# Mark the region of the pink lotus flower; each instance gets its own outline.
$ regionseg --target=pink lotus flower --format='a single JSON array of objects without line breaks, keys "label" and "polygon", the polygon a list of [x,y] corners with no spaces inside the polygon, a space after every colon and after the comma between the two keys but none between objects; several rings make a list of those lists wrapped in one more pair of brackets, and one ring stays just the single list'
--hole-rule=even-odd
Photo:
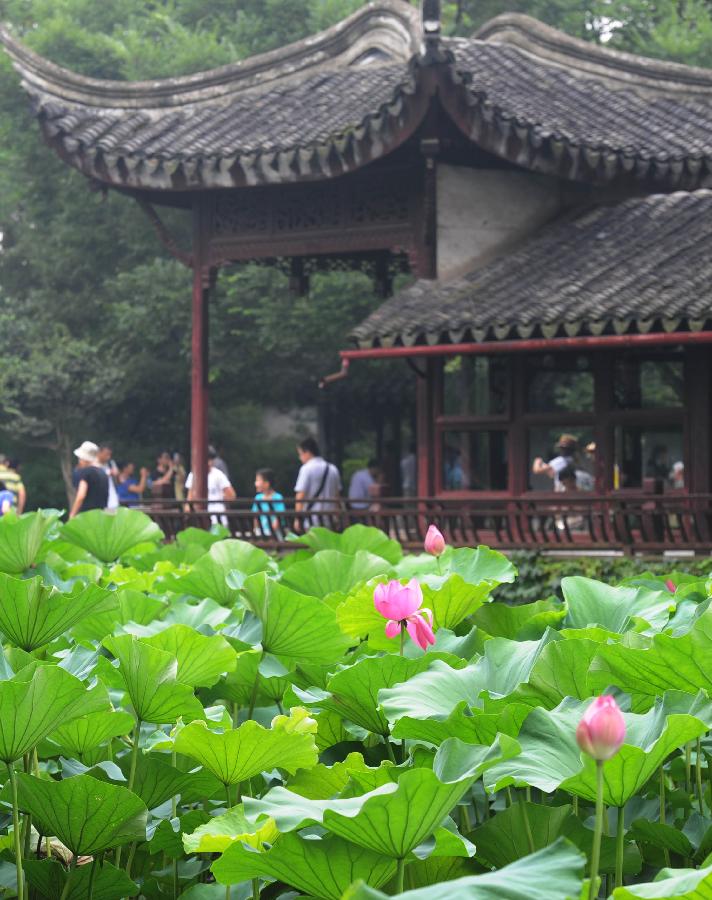
[{"label": "pink lotus flower", "polygon": [[590,704],[579,723],[576,732],[576,739],[580,748],[594,759],[598,761],[604,761],[613,757],[619,750],[624,741],[626,732],[626,725],[623,715],[614,698],[605,694],[597,698]]},{"label": "pink lotus flower", "polygon": [[674,582],[670,579],[665,580],[665,585],[668,590],[669,591],[674,594],[676,591],[676,586]]},{"label": "pink lotus flower", "polygon": [[402,630],[404,623],[412,640],[424,650],[435,642],[432,626],[432,612],[428,609],[420,607],[423,601],[422,590],[417,580],[413,578],[405,586],[396,580],[377,585],[374,594],[374,604],[376,609],[387,621],[385,629],[386,636],[390,638],[396,637]]},{"label": "pink lotus flower", "polygon": [[431,524],[427,531],[424,543],[424,548],[427,553],[432,555],[438,557],[444,552],[446,545],[444,537],[435,524]]}]

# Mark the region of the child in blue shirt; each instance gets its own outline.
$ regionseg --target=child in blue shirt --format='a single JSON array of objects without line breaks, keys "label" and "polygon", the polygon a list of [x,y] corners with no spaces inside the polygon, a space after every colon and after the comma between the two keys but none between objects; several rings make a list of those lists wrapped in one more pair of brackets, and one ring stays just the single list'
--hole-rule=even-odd
[{"label": "child in blue shirt", "polygon": [[8,490],[4,481],[0,481],[0,516],[3,516],[14,507],[15,497],[12,491]]},{"label": "child in blue shirt", "polygon": [[274,482],[275,478],[273,470],[268,468],[258,469],[255,478],[255,488],[257,492],[255,496],[251,511],[265,513],[255,518],[255,530],[259,530],[263,536],[270,536],[281,537],[283,529],[283,519],[274,514],[285,511],[284,499],[282,494],[274,490]]}]

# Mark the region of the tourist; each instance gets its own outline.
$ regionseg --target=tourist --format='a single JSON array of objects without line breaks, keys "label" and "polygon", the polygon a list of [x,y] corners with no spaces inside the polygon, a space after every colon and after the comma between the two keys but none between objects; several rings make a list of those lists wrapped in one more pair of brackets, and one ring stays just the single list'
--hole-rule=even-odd
[{"label": "tourist", "polygon": [[229,480],[229,470],[227,464],[218,451],[213,445],[209,445],[208,449],[208,453],[213,455],[214,460],[213,464],[215,468],[223,472]]},{"label": "tourist", "polygon": [[174,452],[171,462],[174,474],[174,493],[175,499],[181,501],[185,500],[185,492],[186,470],[182,457],[178,452]]},{"label": "tourist", "polygon": [[19,472],[19,463],[13,460],[9,460],[5,455],[0,454],[0,478],[5,484],[7,490],[11,491],[14,496],[14,501],[13,506],[19,516],[24,512],[26,502],[26,490]]},{"label": "tourist", "polygon": [[414,443],[411,443],[407,454],[401,459],[400,464],[401,488],[402,495],[408,497],[417,495],[417,466],[416,447]]},{"label": "tourist", "polygon": [[0,517],[6,515],[9,511],[13,509],[15,501],[15,495],[6,486],[4,481],[0,480]]},{"label": "tourist", "polygon": [[[318,445],[314,438],[308,436],[297,445],[297,452],[301,465],[295,487],[295,511],[303,513],[320,513],[337,510],[341,487],[341,479],[336,466],[324,460],[320,454]],[[294,527],[298,532],[302,527],[306,529],[311,525],[322,524],[329,528],[330,520],[328,516],[311,515],[295,518]]]},{"label": "tourist", "polygon": [[78,460],[78,464],[73,473],[73,483],[76,489],[76,495],[69,514],[69,519],[74,518],[77,514],[93,509],[103,509],[107,507],[109,492],[109,478],[104,469],[98,462],[98,446],[90,441],[84,441],[78,448],[73,451]]},{"label": "tourist", "polygon": [[[214,466],[215,453],[208,451],[208,457],[207,490],[208,512],[213,514],[210,519],[215,525],[219,521],[227,525],[227,517],[223,516],[218,517],[215,513],[224,513],[226,509],[225,502],[235,500],[236,496],[235,491],[226,475],[219,469]],[[194,479],[192,470],[186,479],[185,486],[187,493],[187,500],[191,503],[197,499],[205,499],[197,496],[193,489]]]},{"label": "tourist", "polygon": [[256,471],[255,482],[256,493],[251,511],[266,513],[255,518],[255,530],[260,532],[264,536],[279,536],[283,533],[284,520],[275,514],[285,511],[285,507],[283,495],[274,489],[275,479],[273,469],[263,468]]},{"label": "tourist", "polygon": [[120,462],[118,465],[118,475],[116,481],[116,490],[120,504],[124,506],[134,507],[139,505],[147,485],[149,474],[149,470],[143,466],[140,470],[140,478],[136,480],[135,473],[135,466],[133,462]]},{"label": "tourist", "polygon": [[557,455],[545,463],[541,457],[535,458],[532,465],[532,472],[536,475],[545,474],[553,480],[554,491],[563,491],[560,479],[560,473],[565,469],[575,464],[575,459],[578,448],[578,439],[570,434],[561,434],[556,446]]},{"label": "tourist", "polygon": [[381,475],[381,469],[379,463],[376,459],[370,459],[365,467],[354,472],[350,482],[348,493],[351,509],[368,509],[378,494],[379,482]]},{"label": "tourist", "polygon": [[176,495],[175,487],[176,473],[175,467],[170,452],[163,450],[157,458],[156,467],[151,476],[151,488],[153,496],[158,499],[175,499]]},{"label": "tourist", "polygon": [[106,506],[109,511],[114,510],[119,507],[119,499],[116,487],[115,480],[118,476],[119,472],[116,462],[112,458],[112,446],[106,443],[99,444],[97,457],[98,463],[103,469],[107,475],[109,487],[108,501]]}]

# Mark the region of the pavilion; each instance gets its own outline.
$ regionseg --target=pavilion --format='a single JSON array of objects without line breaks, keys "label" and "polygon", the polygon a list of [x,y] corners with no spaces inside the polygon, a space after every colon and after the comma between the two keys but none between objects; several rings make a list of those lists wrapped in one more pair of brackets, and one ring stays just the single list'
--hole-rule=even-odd
[{"label": "pavilion", "polygon": [[[712,71],[645,59],[582,42],[522,15],[499,15],[468,39],[441,36],[439,2],[423,2],[420,13],[402,0],[375,0],[342,22],[313,37],[269,53],[196,75],[130,84],[81,77],[34,54],[5,30],[0,37],[31,100],[43,137],[62,159],[100,187],[118,190],[140,202],[167,248],[193,270],[192,464],[199,488],[205,489],[207,430],[207,342],[209,295],[220,267],[243,260],[279,260],[288,265],[294,290],[307,291],[310,271],[345,264],[370,271],[385,303],[354,330],[355,348],[341,351],[344,372],[353,360],[400,356],[410,361],[417,400],[417,473],[421,515],[451,510],[450,532],[507,546],[549,543],[711,550],[711,477],[712,201]],[[532,474],[532,458],[550,455],[561,432],[596,447],[576,462],[594,490],[554,496],[549,478]],[[191,251],[180,251],[156,210],[163,204],[192,212],[193,239]],[[393,273],[407,269],[416,280],[392,297]]]}]

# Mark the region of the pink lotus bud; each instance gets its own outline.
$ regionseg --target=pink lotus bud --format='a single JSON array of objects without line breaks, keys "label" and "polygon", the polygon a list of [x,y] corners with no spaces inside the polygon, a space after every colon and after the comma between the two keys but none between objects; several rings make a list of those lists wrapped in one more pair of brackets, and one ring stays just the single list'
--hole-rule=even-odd
[{"label": "pink lotus bud", "polygon": [[665,585],[668,590],[669,591],[674,594],[676,591],[676,586],[674,582],[670,579],[665,580]]},{"label": "pink lotus bud", "polygon": [[446,545],[444,537],[438,528],[432,523],[427,531],[424,543],[424,548],[426,552],[434,556],[438,557],[444,552]]},{"label": "pink lotus bud", "polygon": [[619,750],[625,739],[626,727],[623,715],[614,698],[608,695],[604,695],[595,699],[589,706],[580,721],[576,731],[576,739],[580,748],[594,759],[600,761],[604,761],[613,757]]}]

